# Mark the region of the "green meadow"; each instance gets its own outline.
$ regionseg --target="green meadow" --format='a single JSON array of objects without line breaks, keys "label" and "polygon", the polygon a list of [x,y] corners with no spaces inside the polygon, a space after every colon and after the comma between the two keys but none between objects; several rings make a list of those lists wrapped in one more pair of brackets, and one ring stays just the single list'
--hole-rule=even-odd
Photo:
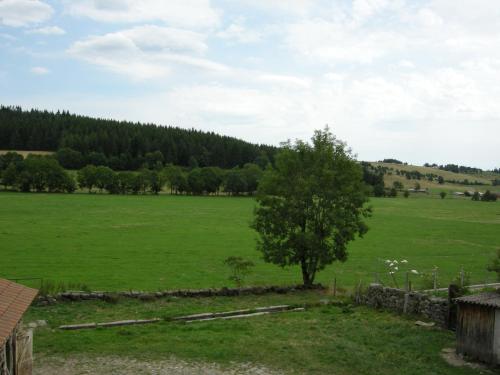
[{"label": "green meadow", "polygon": [[[84,284],[95,290],[152,290],[178,288],[200,288],[230,286],[227,267],[222,263],[229,255],[242,256],[255,262],[256,266],[245,282],[252,285],[301,283],[298,267],[283,268],[264,263],[255,248],[256,235],[249,227],[256,200],[246,197],[203,197],[160,195],[117,196],[102,194],[29,194],[1,192],[0,197],[0,278],[41,278],[58,282]],[[349,245],[349,259],[344,263],[336,263],[319,273],[317,281],[330,286],[335,277],[339,287],[350,288],[362,280],[365,284],[374,280],[374,273],[379,272],[382,281],[389,282],[384,264],[385,259],[409,260],[405,268],[427,273],[438,267],[438,280],[443,287],[463,269],[470,274],[471,282],[494,281],[494,275],[486,271],[486,266],[500,244],[500,202],[474,202],[469,199],[450,197],[446,198],[409,196],[411,198],[372,198],[373,216],[367,220],[371,231],[363,238],[358,238]],[[412,275],[412,283],[417,286],[423,281],[420,276]],[[37,281],[20,281],[36,287]],[[397,277],[403,282],[402,271]]]},{"label": "green meadow", "polygon": [[[35,369],[46,359],[55,358],[63,362],[67,359],[82,358],[88,363],[92,363],[94,357],[108,358],[125,357],[147,363],[151,361],[175,358],[194,363],[215,363],[231,368],[235,362],[258,365],[287,374],[396,375],[404,374],[411,375],[431,374],[450,375],[470,375],[484,373],[467,367],[459,368],[451,367],[440,356],[441,349],[454,347],[454,334],[450,331],[417,327],[413,316],[408,318],[359,306],[354,307],[320,292],[311,291],[284,295],[274,294],[259,296],[163,299],[151,302],[123,299],[114,304],[96,301],[62,303],[47,307],[33,306],[25,317],[26,321],[45,319],[49,326],[36,329],[34,342],[35,358]],[[210,311],[225,311],[263,306],[287,304],[301,305],[318,302],[328,298],[333,304],[322,306],[309,306],[305,311],[274,314],[243,319],[220,320],[187,324],[165,320],[155,324],[73,331],[63,331],[55,328],[62,324],[109,321],[126,319],[163,318]]]}]

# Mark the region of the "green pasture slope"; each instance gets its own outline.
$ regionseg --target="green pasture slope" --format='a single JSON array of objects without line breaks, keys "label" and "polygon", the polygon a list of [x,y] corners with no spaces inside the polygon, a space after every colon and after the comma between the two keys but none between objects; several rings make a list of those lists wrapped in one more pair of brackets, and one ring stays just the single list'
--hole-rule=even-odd
[{"label": "green pasture slope", "polygon": [[[256,235],[249,227],[255,202],[252,198],[169,196],[115,196],[102,194],[27,194],[1,192],[0,197],[0,278],[40,277],[56,281],[84,283],[94,290],[155,290],[167,288],[203,288],[230,285],[227,280],[228,272],[222,261],[232,254],[253,260],[256,264],[253,274],[248,277],[247,284],[288,284],[302,281],[297,267],[284,269],[264,263],[255,249]],[[500,244],[500,203],[473,202],[469,199],[447,198],[390,198],[370,199],[375,213],[369,220],[370,231],[365,237],[350,244],[348,262],[341,264],[334,264],[319,274],[317,281],[330,284],[336,274],[339,287],[353,287],[361,278],[366,283],[372,281],[374,272],[384,272],[383,259],[408,259],[410,269],[430,270],[436,265],[443,285],[456,275],[462,266],[469,272],[473,282],[494,281],[493,275],[485,270],[486,265]],[[419,284],[419,277],[413,277],[414,284]]]}]

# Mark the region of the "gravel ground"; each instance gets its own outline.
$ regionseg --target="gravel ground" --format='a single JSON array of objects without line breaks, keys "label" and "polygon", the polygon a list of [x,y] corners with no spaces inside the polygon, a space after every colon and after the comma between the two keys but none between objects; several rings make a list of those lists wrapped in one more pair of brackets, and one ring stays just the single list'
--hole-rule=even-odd
[{"label": "gravel ground", "polygon": [[123,357],[101,357],[93,358],[81,356],[75,356],[66,358],[56,357],[51,357],[35,359],[33,373],[35,375],[45,375],[49,374],[68,375],[100,374],[113,375],[138,375],[142,374],[155,375],[257,375],[282,375],[283,373],[276,372],[263,367],[252,364],[236,364],[223,368],[216,364],[196,362],[192,363],[174,359],[158,361],[146,361]]}]

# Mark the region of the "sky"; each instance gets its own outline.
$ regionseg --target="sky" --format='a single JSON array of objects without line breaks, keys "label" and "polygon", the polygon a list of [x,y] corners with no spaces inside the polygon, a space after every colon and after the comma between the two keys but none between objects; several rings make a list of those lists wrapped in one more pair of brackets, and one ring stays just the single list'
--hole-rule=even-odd
[{"label": "sky", "polygon": [[200,129],[237,137],[251,142],[277,145],[289,139],[309,139],[315,130],[328,125],[333,133],[348,144],[359,159],[371,161],[392,158],[420,165],[426,162],[442,164],[453,163],[490,169],[500,167],[500,3],[496,0],[347,0],[322,1],[300,0],[61,0],[0,0],[0,104],[63,111],[86,115]]}]

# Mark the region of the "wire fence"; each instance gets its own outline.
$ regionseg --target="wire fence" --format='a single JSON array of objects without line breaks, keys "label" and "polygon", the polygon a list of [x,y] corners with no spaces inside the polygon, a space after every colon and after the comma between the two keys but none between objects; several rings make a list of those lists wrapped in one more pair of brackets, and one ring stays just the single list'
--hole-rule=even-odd
[{"label": "wire fence", "polygon": [[335,270],[331,278],[331,287],[334,289],[344,288],[357,289],[361,283],[364,285],[374,283],[409,291],[415,290],[426,291],[438,291],[447,289],[450,284],[454,284],[460,287],[469,287],[476,288],[489,286],[494,287],[500,286],[499,281],[494,273],[478,272],[474,273],[469,271],[464,267],[460,267],[455,270],[449,268],[444,270],[437,267],[415,270],[408,267],[399,267],[395,270],[387,266],[382,265],[373,267],[374,271],[366,271],[359,269],[349,269],[343,268]]}]

